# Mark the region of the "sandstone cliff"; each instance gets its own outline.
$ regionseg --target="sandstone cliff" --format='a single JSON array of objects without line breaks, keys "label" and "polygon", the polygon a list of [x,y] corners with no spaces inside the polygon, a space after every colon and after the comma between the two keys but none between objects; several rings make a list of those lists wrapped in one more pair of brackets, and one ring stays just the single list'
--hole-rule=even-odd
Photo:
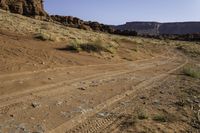
[{"label": "sandstone cliff", "polygon": [[140,34],[154,35],[171,34],[181,34],[179,35],[185,34],[189,34],[200,33],[200,22],[184,22],[166,23],[148,22],[127,22],[126,24],[117,26],[114,26],[115,29],[126,30],[132,30],[136,31]]},{"label": "sandstone cliff", "polygon": [[43,4],[43,0],[0,0],[0,7],[1,9],[10,11],[10,12],[19,14],[27,16],[45,16],[48,14],[44,11]]}]

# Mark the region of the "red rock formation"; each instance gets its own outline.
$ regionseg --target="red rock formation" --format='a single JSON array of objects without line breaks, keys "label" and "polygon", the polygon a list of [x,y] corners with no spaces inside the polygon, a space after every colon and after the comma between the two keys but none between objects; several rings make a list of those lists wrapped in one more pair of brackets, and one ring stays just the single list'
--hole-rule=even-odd
[{"label": "red rock formation", "polygon": [[44,10],[43,5],[43,0],[0,0],[0,8],[4,10],[7,10],[13,13],[16,13],[27,16],[47,16],[47,14]]},{"label": "red rock formation", "polygon": [[85,21],[82,20],[78,18],[70,16],[65,16],[53,15],[55,16],[51,16],[51,19],[56,22],[59,22],[60,24],[64,24],[63,25],[72,27],[86,30],[91,30],[104,32],[113,33],[114,31],[114,29],[107,25],[101,24],[97,22]]}]

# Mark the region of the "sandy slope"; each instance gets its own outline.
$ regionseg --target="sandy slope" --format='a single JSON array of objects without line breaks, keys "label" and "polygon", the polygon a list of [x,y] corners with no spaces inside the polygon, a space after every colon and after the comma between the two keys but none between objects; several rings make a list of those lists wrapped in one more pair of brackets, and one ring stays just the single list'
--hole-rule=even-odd
[{"label": "sandy slope", "polygon": [[[17,41],[3,35],[2,37],[6,43],[3,44],[2,53],[7,52],[3,55],[8,55],[10,59],[14,58],[14,60],[10,60],[13,64],[11,65],[7,63],[8,59],[4,58],[0,58],[6,62],[1,66],[3,74],[0,77],[1,84],[0,85],[0,110],[2,115],[0,120],[2,132],[29,132],[33,131],[48,132],[63,132],[69,130],[77,130],[75,129],[70,129],[76,126],[80,120],[84,122],[87,118],[97,114],[105,108],[111,108],[114,112],[113,106],[135,92],[151,85],[163,79],[171,70],[176,69],[185,64],[185,60],[179,57],[179,55],[171,54],[167,51],[161,55],[152,58],[135,61],[124,61],[116,59],[108,60],[94,56],[90,56],[86,53],[78,54],[68,52],[58,51],[51,47],[56,46],[59,44],[53,44],[50,46],[46,43],[29,39],[29,40],[21,38]],[[86,126],[86,129],[77,132],[90,132],[91,128]],[[101,127],[104,128],[114,120],[110,120]],[[72,62],[63,63],[64,60],[70,59]],[[20,50],[12,50],[12,48],[20,48]],[[45,63],[39,65],[38,60]],[[49,59],[55,58],[52,63]],[[122,112],[119,106],[118,112]],[[17,55],[21,58],[17,60]],[[97,130],[101,131],[100,126]],[[73,62],[78,62],[75,64],[71,63]],[[34,63],[38,64],[35,67]],[[23,48],[21,52],[21,47]],[[30,63],[25,63],[27,61]]]},{"label": "sandy slope", "polygon": [[[199,103],[199,89],[200,83],[199,79],[193,79],[180,74],[180,70],[186,63],[191,62],[191,58],[186,57],[174,48],[176,43],[157,40],[138,38],[129,38],[99,33],[68,28],[57,25],[15,15],[0,11],[0,45],[0,132],[5,133],[60,133],[69,132],[80,133],[115,132],[157,133],[164,132],[168,133],[181,132],[199,132],[199,112],[200,108]],[[66,47],[69,40],[78,39],[83,40],[89,40],[99,38],[119,45],[115,54],[101,53],[102,54],[82,52],[75,53],[58,49]],[[43,41],[37,40],[33,38],[33,34],[39,29],[50,34],[52,33],[59,37],[64,37],[63,42]],[[165,115],[167,118],[159,116],[159,119],[155,120],[153,115]],[[15,22],[20,22],[17,26]]]}]

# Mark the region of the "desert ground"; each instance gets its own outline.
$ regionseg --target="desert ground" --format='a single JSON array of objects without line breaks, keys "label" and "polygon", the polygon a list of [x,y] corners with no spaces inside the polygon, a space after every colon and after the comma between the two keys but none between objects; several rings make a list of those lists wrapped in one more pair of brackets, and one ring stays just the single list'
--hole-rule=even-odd
[{"label": "desert ground", "polygon": [[[138,37],[126,37],[75,29],[66,27],[52,23],[40,21],[14,14],[11,14],[0,10],[0,99],[0,133],[104,133],[199,133],[200,127],[200,43],[196,42],[190,42],[150,39]],[[91,42],[95,45],[96,40],[100,41],[98,48],[89,45],[85,48],[83,44],[87,44]]]}]

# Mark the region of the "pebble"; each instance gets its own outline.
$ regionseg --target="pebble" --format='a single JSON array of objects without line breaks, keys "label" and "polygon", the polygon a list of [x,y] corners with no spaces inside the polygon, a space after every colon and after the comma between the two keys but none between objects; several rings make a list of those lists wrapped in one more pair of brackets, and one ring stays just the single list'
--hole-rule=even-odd
[{"label": "pebble", "polygon": [[146,97],[145,96],[141,96],[140,99],[146,99]]},{"label": "pebble", "polygon": [[63,102],[61,101],[57,101],[56,105],[62,105]]},{"label": "pebble", "polygon": [[160,104],[160,101],[156,99],[156,100],[153,101],[154,104]]},{"label": "pebble", "polygon": [[34,117],[30,117],[31,120],[35,120],[35,118]]},{"label": "pebble", "polygon": [[18,127],[24,131],[25,131],[26,127],[24,123],[21,123]]},{"label": "pebble", "polygon": [[84,87],[80,87],[77,89],[82,90],[86,90],[86,88]]},{"label": "pebble", "polygon": [[31,105],[33,106],[31,107],[37,108],[41,106],[40,103],[34,102],[33,101]]},{"label": "pebble", "polygon": [[10,117],[14,117],[14,115],[12,114],[10,114]]},{"label": "pebble", "polygon": [[53,78],[48,78],[48,80],[53,80]]},{"label": "pebble", "polygon": [[101,112],[97,114],[101,117],[107,117],[111,114],[107,112]]}]

